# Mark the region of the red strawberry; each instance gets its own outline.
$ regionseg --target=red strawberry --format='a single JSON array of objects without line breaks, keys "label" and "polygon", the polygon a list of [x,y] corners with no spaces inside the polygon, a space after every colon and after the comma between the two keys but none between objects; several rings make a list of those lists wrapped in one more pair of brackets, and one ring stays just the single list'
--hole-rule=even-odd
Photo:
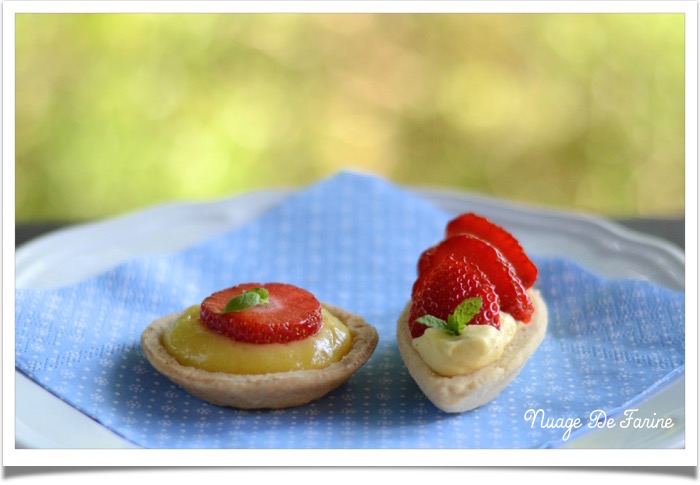
[{"label": "red strawberry", "polygon": [[[246,283],[217,292],[202,301],[200,316],[205,325],[212,330],[239,341],[259,344],[274,343],[283,343],[303,339],[316,333],[322,325],[321,307],[319,301],[308,291],[288,284],[276,283],[263,284],[255,283]],[[233,298],[241,295],[246,291],[262,287],[268,291],[268,303],[263,303],[237,311],[222,313],[228,302]]]},{"label": "red strawberry", "polygon": [[432,258],[437,248],[437,244],[436,246],[431,247],[424,251],[421,255],[418,262],[417,269],[417,274],[419,275],[425,272],[429,268],[431,264]]},{"label": "red strawberry", "polygon": [[472,213],[465,213],[455,218],[448,223],[446,229],[446,238],[461,234],[470,234],[488,242],[501,251],[514,267],[524,287],[529,289],[537,279],[538,273],[537,268],[529,258],[515,237],[504,229],[485,218]]},{"label": "red strawberry", "polygon": [[[488,243],[476,237],[462,234],[446,239],[436,246],[427,250],[424,254],[430,252],[429,261],[429,268],[437,267],[443,260],[452,256],[458,259],[464,258],[477,266],[494,286],[499,297],[499,303],[502,310],[510,314],[516,319],[525,322],[530,321],[534,308],[524,288],[513,267],[501,252]],[[421,289],[430,271],[420,274],[413,287],[414,297]]]},{"label": "red strawberry", "polygon": [[413,300],[408,321],[409,328],[413,338],[421,336],[428,327],[415,320],[428,315],[447,321],[449,317],[462,302],[469,298],[480,297],[482,302],[479,311],[468,324],[485,325],[490,325],[500,329],[500,319],[498,297],[494,287],[483,272],[475,265],[464,259],[459,259],[449,256],[438,265],[427,272],[423,284]]}]

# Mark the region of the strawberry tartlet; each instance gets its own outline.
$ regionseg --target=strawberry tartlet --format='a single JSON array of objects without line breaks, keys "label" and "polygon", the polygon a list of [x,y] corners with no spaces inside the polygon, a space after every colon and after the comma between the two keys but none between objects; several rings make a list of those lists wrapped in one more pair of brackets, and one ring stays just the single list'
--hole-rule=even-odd
[{"label": "strawberry tartlet", "polygon": [[397,322],[397,336],[400,353],[410,374],[429,399],[444,412],[464,412],[486,404],[498,395],[517,375],[544,338],[548,322],[547,307],[539,291],[533,287],[539,271],[512,234],[482,216],[467,212],[448,222],[444,240],[422,252],[418,262],[418,275],[412,289],[412,296]]},{"label": "strawberry tartlet", "polygon": [[142,334],[141,341],[146,357],[158,371],[200,399],[218,405],[247,409],[269,408],[274,409],[302,405],[321,397],[343,383],[369,359],[378,343],[377,331],[360,317],[335,306],[320,303],[313,294],[299,287],[282,283],[246,283],[217,292],[185,310],[161,318],[150,324]]}]

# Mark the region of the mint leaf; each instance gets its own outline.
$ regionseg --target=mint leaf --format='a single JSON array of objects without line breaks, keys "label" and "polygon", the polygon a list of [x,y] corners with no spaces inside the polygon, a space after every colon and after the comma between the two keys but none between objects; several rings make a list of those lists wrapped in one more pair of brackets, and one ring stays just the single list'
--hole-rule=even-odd
[{"label": "mint leaf", "polygon": [[246,291],[242,294],[229,300],[221,313],[239,312],[262,303],[263,304],[268,304],[269,302],[268,298],[269,292],[263,288],[256,288]]},{"label": "mint leaf", "polygon": [[482,301],[481,297],[473,297],[466,299],[456,307],[453,313],[448,318],[448,328],[456,332],[455,335],[460,335],[463,331],[466,325],[481,311]]},{"label": "mint leaf", "polygon": [[425,315],[417,319],[416,321],[430,327],[436,328],[442,330],[450,335],[459,336],[463,331],[466,326],[480,311],[482,303],[481,297],[474,297],[466,299],[456,307],[452,314],[448,316],[447,321],[441,319],[430,315]]},{"label": "mint leaf", "polygon": [[447,325],[445,331],[452,335],[458,336],[463,332],[466,325],[461,321],[457,319],[454,314],[448,316]]},{"label": "mint leaf", "polygon": [[255,292],[260,296],[261,302],[261,303],[268,304],[269,302],[268,298],[269,294],[268,290],[264,288],[255,288],[251,290],[248,291]]},{"label": "mint leaf", "polygon": [[431,327],[446,331],[447,327],[447,323],[443,320],[439,318],[435,317],[431,315],[425,315],[415,320],[416,322],[421,323],[429,327]]}]

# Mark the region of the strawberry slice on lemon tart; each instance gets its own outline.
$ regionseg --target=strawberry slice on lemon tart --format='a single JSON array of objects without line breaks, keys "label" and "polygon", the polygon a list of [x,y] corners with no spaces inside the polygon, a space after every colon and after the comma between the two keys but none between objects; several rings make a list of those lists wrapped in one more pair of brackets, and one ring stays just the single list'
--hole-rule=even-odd
[{"label": "strawberry slice on lemon tart", "polygon": [[247,409],[268,408],[282,408],[301,405],[321,397],[347,380],[369,359],[377,345],[378,337],[377,330],[359,316],[338,307],[321,303],[307,290],[286,283],[245,283],[216,292],[196,305],[154,321],[142,334],[141,343],[147,358],[157,370],[195,396],[213,404]]}]

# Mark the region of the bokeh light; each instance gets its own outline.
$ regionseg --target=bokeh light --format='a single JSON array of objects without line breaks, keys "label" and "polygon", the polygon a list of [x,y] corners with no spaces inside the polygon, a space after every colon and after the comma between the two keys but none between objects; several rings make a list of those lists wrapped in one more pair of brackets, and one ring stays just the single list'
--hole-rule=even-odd
[{"label": "bokeh light", "polygon": [[299,187],[343,169],[366,170],[402,184],[469,191],[521,202],[613,215],[683,214],[684,203],[684,22],[681,14],[488,14],[469,15],[357,14],[350,15],[244,14],[19,14],[16,24],[16,220],[84,220],[123,213],[153,204],[177,200],[206,200],[269,187]]}]

